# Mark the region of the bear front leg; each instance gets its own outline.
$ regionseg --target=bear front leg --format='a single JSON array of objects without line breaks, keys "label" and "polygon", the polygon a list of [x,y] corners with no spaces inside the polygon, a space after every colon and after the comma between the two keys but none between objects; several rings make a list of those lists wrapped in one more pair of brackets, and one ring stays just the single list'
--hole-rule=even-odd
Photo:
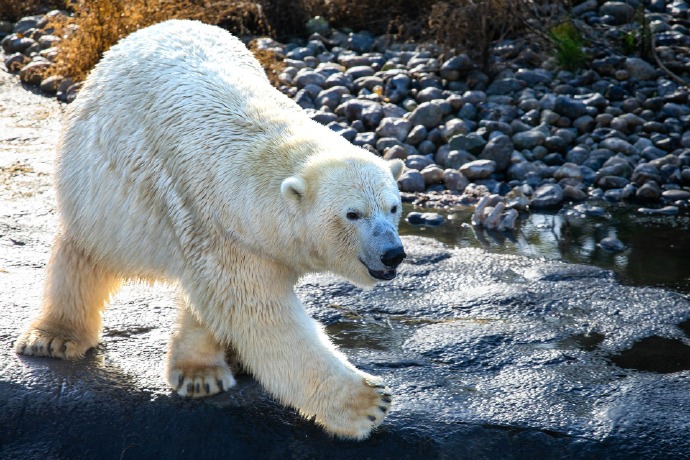
[{"label": "bear front leg", "polygon": [[313,419],[329,433],[342,438],[361,439],[368,437],[372,430],[382,422],[391,404],[391,395],[380,379],[356,369],[332,344],[320,326],[308,315],[293,292],[282,300],[262,305],[246,305],[241,308],[234,309],[228,325],[232,342],[243,364],[261,383],[265,388],[282,402],[298,409],[303,416]]},{"label": "bear front leg", "polygon": [[48,263],[41,310],[15,343],[15,351],[20,354],[70,359],[82,357],[86,351],[98,344],[102,320],[102,313],[111,295],[120,285],[121,279],[94,261],[76,244],[65,236],[58,235],[55,240],[52,253]]},{"label": "bear front leg", "polygon": [[236,382],[229,367],[225,361],[225,347],[216,340],[206,327],[200,324],[189,310],[184,299],[179,301],[179,310],[177,323],[171,339],[168,355],[167,376],[168,384],[182,397],[201,397],[213,395],[231,388]]}]

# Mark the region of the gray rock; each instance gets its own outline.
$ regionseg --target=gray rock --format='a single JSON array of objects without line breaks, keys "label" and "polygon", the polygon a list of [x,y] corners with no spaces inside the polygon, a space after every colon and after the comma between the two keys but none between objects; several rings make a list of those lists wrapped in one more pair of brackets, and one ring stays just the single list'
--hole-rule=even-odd
[{"label": "gray rock", "polygon": [[636,198],[641,201],[656,201],[660,199],[661,195],[661,191],[657,184],[652,181],[648,181],[643,184],[636,192]]},{"label": "gray rock", "polygon": [[433,128],[439,125],[443,116],[443,111],[440,105],[435,102],[426,102],[418,105],[408,118],[413,125],[422,125],[428,128]]},{"label": "gray rock", "polygon": [[495,162],[497,171],[503,171],[507,169],[510,164],[510,160],[514,149],[512,141],[510,137],[505,135],[500,135],[493,138],[486,144],[478,158],[481,160],[490,160]]},{"label": "gray rock", "polygon": [[299,88],[303,88],[304,86],[312,84],[321,87],[325,84],[326,78],[321,74],[309,68],[305,68],[298,71],[293,80],[294,85]]},{"label": "gray rock", "polygon": [[408,95],[411,82],[411,80],[409,76],[405,74],[397,74],[386,81],[385,88],[385,94],[391,102],[396,103],[400,102]]},{"label": "gray rock", "polygon": [[517,133],[512,136],[512,140],[515,148],[518,150],[530,150],[534,148],[543,144],[547,136],[542,130],[538,129],[533,129]]},{"label": "gray rock", "polygon": [[449,190],[456,191],[462,193],[470,182],[465,176],[456,169],[446,169],[443,176],[445,188]]},{"label": "gray rock", "polygon": [[441,163],[442,166],[453,169],[460,169],[464,164],[472,162],[478,160],[475,156],[466,151],[462,150],[450,150],[444,162]]},{"label": "gray rock", "polygon": [[496,162],[489,160],[476,160],[471,162],[463,164],[459,169],[460,173],[470,180],[474,180],[487,178],[493,174],[496,170]]},{"label": "gray rock", "polygon": [[563,197],[565,201],[582,201],[587,199],[587,195],[584,191],[577,187],[570,185],[566,185],[563,189]]},{"label": "gray rock", "polygon": [[416,170],[406,170],[401,176],[398,180],[398,185],[401,191],[409,193],[422,192],[425,190],[425,184],[424,179],[420,172]]},{"label": "gray rock", "polygon": [[451,81],[455,81],[463,77],[474,68],[473,61],[465,54],[460,54],[462,55],[455,56],[449,59],[442,64],[440,70],[440,76],[445,79]]},{"label": "gray rock", "polygon": [[627,141],[616,137],[610,137],[603,140],[599,143],[599,147],[603,149],[607,149],[614,152],[618,152],[622,153],[626,155],[635,155],[639,153],[638,149],[631,144]]},{"label": "gray rock", "polygon": [[394,145],[389,147],[384,150],[383,158],[387,160],[396,159],[406,160],[408,156],[407,150],[401,145]]},{"label": "gray rock", "polygon": [[324,18],[320,16],[316,16],[309,19],[306,24],[306,28],[309,35],[315,34],[319,34],[325,36],[330,35],[330,26],[328,21]]},{"label": "gray rock", "polygon": [[406,220],[410,225],[418,225],[437,226],[443,224],[445,221],[444,217],[437,213],[428,212],[428,213],[411,212],[407,215]]},{"label": "gray rock", "polygon": [[406,166],[410,169],[418,170],[420,171],[428,166],[433,165],[433,161],[427,157],[423,155],[409,155],[405,161]]},{"label": "gray rock", "polygon": [[584,14],[588,12],[595,11],[598,7],[598,0],[585,0],[585,1],[577,5],[572,6],[572,14],[575,16],[579,16]]},{"label": "gray rock", "polygon": [[[447,121],[446,124],[440,127],[443,140],[448,143],[454,136],[462,134],[467,134],[469,130],[465,122],[461,119],[457,118],[452,119]],[[689,138],[690,141],[690,135]]]},{"label": "gray rock", "polygon": [[472,133],[465,135],[456,135],[450,139],[449,143],[451,150],[459,150],[466,151],[474,155],[479,155],[487,144],[483,137],[477,134]]},{"label": "gray rock", "polygon": [[330,129],[346,139],[350,142],[354,141],[357,134],[356,130],[350,127],[337,122],[331,122],[326,126]]},{"label": "gray rock", "polygon": [[639,185],[645,184],[647,182],[652,181],[656,183],[661,183],[661,175],[658,167],[652,164],[646,163],[641,163],[636,166],[631,176],[631,181]]},{"label": "gray rock", "polygon": [[336,108],[335,114],[345,116],[349,121],[361,120],[366,128],[375,129],[383,118],[383,107],[377,102],[364,99],[352,99],[345,102]]},{"label": "gray rock", "polygon": [[423,155],[432,154],[436,151],[436,144],[433,142],[429,140],[423,140],[417,147],[419,153]]},{"label": "gray rock", "polygon": [[571,163],[565,163],[557,169],[553,176],[556,180],[569,179],[573,179],[579,182],[581,182],[583,178],[583,174],[581,168],[577,164]]},{"label": "gray rock", "polygon": [[686,190],[670,189],[672,190],[665,190],[662,194],[662,198],[666,200],[673,201],[683,200],[684,201],[690,199],[690,192]]},{"label": "gray rock", "polygon": [[534,174],[537,172],[537,168],[534,163],[527,161],[520,161],[522,162],[515,163],[510,166],[508,170],[508,178],[514,180],[525,180],[530,173]]},{"label": "gray rock", "polygon": [[534,194],[530,202],[530,207],[538,209],[552,207],[560,205],[562,203],[564,196],[563,190],[561,186],[557,184],[545,184],[536,189]]},{"label": "gray rock", "polygon": [[635,9],[627,3],[616,1],[606,1],[599,9],[599,15],[602,16],[606,15],[612,17],[614,21],[614,25],[621,25],[626,24],[634,18],[635,13]]},{"label": "gray rock", "polygon": [[652,80],[656,79],[657,73],[656,68],[647,62],[642,59],[635,57],[627,57],[625,63],[625,67],[631,77],[640,80]]},{"label": "gray rock", "polygon": [[626,247],[624,243],[618,239],[614,237],[606,237],[597,244],[603,249],[610,252],[620,252],[625,251]]},{"label": "gray rock", "polygon": [[587,115],[587,108],[584,102],[565,96],[560,96],[556,98],[554,105],[554,111],[560,115],[565,116],[573,120],[583,116]]},{"label": "gray rock", "polygon": [[499,95],[508,95],[514,92],[519,91],[523,88],[522,84],[518,79],[514,78],[506,78],[508,79],[496,80],[490,84],[485,93],[490,96]]},{"label": "gray rock", "polygon": [[[375,72],[370,66],[366,65],[367,66],[357,66],[351,67],[346,70],[345,74],[352,78],[354,81],[362,77],[368,77],[373,76]],[[382,79],[380,83],[383,83]]]},{"label": "gray rock", "polygon": [[434,164],[432,164],[427,166],[423,169],[420,172],[424,178],[425,184],[427,187],[432,185],[439,184],[444,182],[444,170]]},{"label": "gray rock", "polygon": [[528,69],[520,68],[516,73],[516,78],[523,81],[530,87],[545,83],[551,81],[553,78],[553,73],[547,70],[541,69]]},{"label": "gray rock", "polygon": [[371,132],[366,132],[362,133],[357,133],[354,140],[351,142],[355,145],[362,146],[369,145],[373,147],[375,146],[377,139],[376,134]]},{"label": "gray rock", "polygon": [[445,100],[445,97],[441,89],[434,87],[429,87],[422,90],[417,93],[416,100],[421,103],[425,102],[429,102],[433,100]]},{"label": "gray rock", "polygon": [[644,207],[638,208],[638,212],[643,214],[658,215],[677,215],[679,212],[679,208],[676,206],[666,206],[658,209],[646,208]]},{"label": "gray rock", "polygon": [[597,186],[605,190],[612,189],[617,189],[622,188],[629,183],[629,180],[623,177],[615,176],[603,176],[596,181]]},{"label": "gray rock", "polygon": [[350,33],[348,37],[347,44],[348,48],[356,52],[361,54],[370,52],[374,43],[374,37],[368,32],[360,32],[358,33]]},{"label": "gray rock", "polygon": [[406,119],[398,118],[383,118],[376,130],[376,134],[382,137],[392,137],[404,142],[412,127],[412,123]]},{"label": "gray rock", "polygon": [[408,134],[407,138],[406,138],[405,142],[412,145],[417,145],[421,142],[426,139],[428,131],[423,125],[417,125],[412,128]]}]

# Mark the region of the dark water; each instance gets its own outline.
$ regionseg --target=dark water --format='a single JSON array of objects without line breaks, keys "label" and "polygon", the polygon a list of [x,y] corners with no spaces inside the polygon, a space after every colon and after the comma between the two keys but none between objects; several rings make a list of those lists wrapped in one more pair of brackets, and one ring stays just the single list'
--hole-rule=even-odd
[{"label": "dark water", "polygon": [[[583,213],[581,207],[568,207],[556,213],[537,213],[521,216],[519,228],[511,232],[486,231],[470,225],[471,209],[458,209],[450,211],[434,210],[446,218],[446,222],[436,228],[413,226],[401,221],[400,234],[429,236],[455,247],[481,247],[491,252],[523,255],[573,263],[595,265],[616,272],[623,284],[661,287],[690,294],[690,216],[683,214],[672,216],[649,216],[638,213],[637,208],[605,203],[594,203],[598,211]],[[597,244],[606,237],[616,237],[625,244],[626,250],[616,253],[604,249]],[[412,210],[426,212],[406,204],[405,215]]]}]

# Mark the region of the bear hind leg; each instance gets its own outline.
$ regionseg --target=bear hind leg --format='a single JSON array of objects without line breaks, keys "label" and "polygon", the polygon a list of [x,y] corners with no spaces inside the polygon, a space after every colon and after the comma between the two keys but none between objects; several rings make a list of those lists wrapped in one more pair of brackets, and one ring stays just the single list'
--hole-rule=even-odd
[{"label": "bear hind leg", "polygon": [[120,286],[121,278],[94,261],[77,245],[65,236],[58,235],[55,241],[50,259],[48,263],[41,310],[15,343],[15,351],[20,354],[70,359],[82,357],[88,349],[95,347],[98,343],[102,320],[102,313],[113,292]]},{"label": "bear hind leg", "polygon": [[234,386],[236,382],[228,365],[225,360],[225,346],[216,340],[209,330],[205,327],[193,316],[188,307],[185,300],[180,301],[178,320],[171,339],[168,355],[167,374],[167,380],[169,384],[180,396],[193,398],[210,396],[229,389]]}]

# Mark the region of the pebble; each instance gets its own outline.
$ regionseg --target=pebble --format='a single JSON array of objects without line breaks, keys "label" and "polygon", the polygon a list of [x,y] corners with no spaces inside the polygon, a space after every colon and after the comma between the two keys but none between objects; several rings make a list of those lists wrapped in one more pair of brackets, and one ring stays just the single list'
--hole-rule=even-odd
[{"label": "pebble", "polygon": [[557,184],[545,184],[538,188],[535,192],[530,202],[530,207],[535,208],[545,208],[558,206],[563,202],[564,194],[562,187]]},{"label": "pebble", "polygon": [[468,180],[484,179],[490,176],[496,171],[496,162],[489,160],[476,160],[464,164],[458,169]]},{"label": "pebble", "polygon": [[438,226],[444,223],[445,219],[440,214],[436,213],[430,213],[411,212],[407,215],[406,220],[410,225],[424,226],[422,225],[431,226]]},{"label": "pebble", "polygon": [[620,252],[625,251],[626,247],[624,243],[618,239],[614,237],[607,237],[599,241],[598,246],[607,251],[612,252]]}]

